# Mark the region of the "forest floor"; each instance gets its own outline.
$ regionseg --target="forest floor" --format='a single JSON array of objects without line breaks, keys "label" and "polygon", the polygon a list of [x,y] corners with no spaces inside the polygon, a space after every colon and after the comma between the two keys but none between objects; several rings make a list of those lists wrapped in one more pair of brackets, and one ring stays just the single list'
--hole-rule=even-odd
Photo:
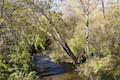
[{"label": "forest floor", "polygon": [[80,68],[79,76],[80,74],[80,77],[82,73],[83,74],[87,77],[91,79],[93,79],[97,80],[95,79],[102,80],[100,79],[104,80],[102,79],[109,80],[120,80],[120,57],[119,57],[115,55],[108,55],[108,56],[101,58],[96,59],[92,59],[83,64],[79,66]]}]

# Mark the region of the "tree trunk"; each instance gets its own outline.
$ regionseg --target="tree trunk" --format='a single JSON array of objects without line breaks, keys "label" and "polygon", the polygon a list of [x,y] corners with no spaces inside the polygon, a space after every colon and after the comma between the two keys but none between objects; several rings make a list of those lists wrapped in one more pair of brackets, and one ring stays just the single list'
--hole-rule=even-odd
[{"label": "tree trunk", "polygon": [[54,37],[54,38],[64,50],[64,52],[65,50],[67,54],[72,60],[74,65],[77,65],[77,58],[73,53],[65,40],[60,34],[57,30],[54,24],[51,20],[52,19],[49,19],[47,15],[42,12],[42,13],[44,16],[49,22],[52,26],[52,27],[55,32],[56,33],[51,35]]},{"label": "tree trunk", "polygon": [[77,65],[78,61],[77,63],[77,58],[73,53],[65,40],[61,37],[59,38],[55,38],[55,39],[60,45],[67,54],[72,60],[74,65]]},{"label": "tree trunk", "polygon": [[101,0],[102,8],[104,19],[105,17],[105,9],[104,0]]},{"label": "tree trunk", "polygon": [[[85,26],[86,30],[85,33],[86,37],[85,35],[86,40],[86,44],[85,51],[87,55],[88,58],[90,54],[90,51],[89,48],[90,50],[89,45],[89,40],[90,36],[89,33],[90,35],[89,31],[90,25],[89,26],[89,21],[90,9],[89,11],[90,4],[90,0],[87,0],[86,4],[85,2],[82,1],[84,0],[80,0],[83,10],[83,11],[85,15],[86,20],[87,19],[85,22]],[[85,5],[86,5],[86,6],[85,7]]]}]

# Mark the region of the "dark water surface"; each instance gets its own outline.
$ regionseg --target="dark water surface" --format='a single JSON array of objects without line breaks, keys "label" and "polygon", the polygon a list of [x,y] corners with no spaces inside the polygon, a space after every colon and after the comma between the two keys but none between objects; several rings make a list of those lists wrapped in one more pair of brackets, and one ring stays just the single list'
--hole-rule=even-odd
[{"label": "dark water surface", "polygon": [[55,63],[52,59],[46,56],[41,55],[43,56],[37,55],[33,55],[32,60],[33,65],[34,63],[34,67],[39,74],[42,79],[47,80],[66,80],[61,78],[71,77],[70,76],[71,74],[75,74],[73,72],[75,68],[72,63],[68,63],[64,62],[59,64]]}]

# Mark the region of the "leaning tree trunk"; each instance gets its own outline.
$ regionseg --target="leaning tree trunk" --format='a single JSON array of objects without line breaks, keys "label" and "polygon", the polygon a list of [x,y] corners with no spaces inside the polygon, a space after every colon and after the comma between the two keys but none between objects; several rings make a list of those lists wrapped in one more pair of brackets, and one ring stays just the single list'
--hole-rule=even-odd
[{"label": "leaning tree trunk", "polygon": [[77,58],[73,53],[65,40],[59,33],[56,28],[54,24],[51,19],[50,20],[46,14],[44,14],[44,12],[41,13],[44,15],[44,16],[49,22],[52,26],[53,31],[54,29],[55,34],[52,34],[52,35],[54,38],[58,43],[64,50],[67,54],[72,60],[74,65],[77,65]]},{"label": "leaning tree trunk", "polygon": [[63,37],[57,38],[54,37],[54,38],[58,43],[64,50],[64,52],[65,50],[68,56],[69,54],[69,56],[72,60],[74,65],[77,65],[78,61],[77,63],[77,58],[76,57],[73,53],[65,40],[66,39],[61,38]]}]

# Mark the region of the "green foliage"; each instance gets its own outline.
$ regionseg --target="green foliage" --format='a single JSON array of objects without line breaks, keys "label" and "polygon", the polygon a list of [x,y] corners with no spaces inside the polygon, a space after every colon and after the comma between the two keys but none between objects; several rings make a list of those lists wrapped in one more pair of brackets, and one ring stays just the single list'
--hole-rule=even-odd
[{"label": "green foliage", "polygon": [[2,18],[0,18],[0,25],[2,28],[0,30],[1,37],[0,40],[0,75],[0,80],[37,80],[38,78],[36,74],[36,72],[32,71],[31,62],[31,54],[29,53],[30,45],[35,44],[36,47],[36,49],[39,44],[41,48],[44,48],[43,45],[45,41],[46,37],[46,34],[40,30],[38,29],[41,25],[36,23],[33,18],[32,16],[34,15],[31,10],[30,8],[25,8],[25,6],[24,4],[21,8],[21,5],[10,4],[7,2],[6,1],[4,8],[4,17]]},{"label": "green foliage", "polygon": [[95,74],[99,72],[97,71],[100,71],[102,69],[101,64],[96,64],[95,71],[94,72]]},{"label": "green foliage", "polygon": [[[41,53],[44,49],[45,51],[46,44],[46,40],[48,40],[48,35],[54,34],[56,33],[53,27],[54,26],[57,30],[57,32],[61,34],[65,40],[69,42],[68,43],[71,49],[79,59],[81,54],[85,54],[86,40],[85,32],[83,27],[85,23],[81,21],[83,21],[87,20],[82,18],[86,17],[81,12],[80,10],[76,15],[72,14],[74,16],[69,16],[69,21],[67,16],[65,20],[60,17],[64,15],[60,15],[59,13],[53,12],[49,9],[51,9],[51,3],[47,0],[43,0],[33,5],[32,2],[34,0],[18,0],[14,3],[8,3],[10,2],[5,0],[4,9],[4,16],[0,18],[0,80],[38,80],[38,75],[37,77],[36,72],[32,71],[31,64],[31,55],[29,52],[30,47],[34,44],[37,51],[39,46],[40,50],[41,48]],[[115,7],[111,7],[111,12],[107,11],[105,11],[109,13],[106,13],[106,18],[101,18],[100,11],[96,12],[92,12],[95,14],[90,13],[90,37],[89,35],[90,41],[89,39],[90,54],[93,53],[93,56],[99,57],[101,56],[103,57],[108,55],[109,54],[114,54],[120,56],[120,9]],[[58,54],[61,53],[59,48],[58,45],[56,49],[56,44],[53,44],[52,47],[53,48],[52,53],[48,54],[49,55],[53,53],[56,54],[57,52],[57,57],[55,54],[55,58],[60,61],[61,60],[69,60],[68,63],[70,60],[63,54]],[[93,72],[98,73],[101,69],[101,65],[96,63],[95,67],[95,71]],[[41,13],[41,8],[44,13],[50,20],[51,21],[46,20],[44,16]],[[114,75],[118,77],[119,77],[119,71],[115,70],[118,72]],[[112,76],[112,70],[111,73],[107,75],[110,76],[108,75]],[[80,12],[80,16],[78,16],[79,14]],[[81,18],[77,18],[80,17],[81,15]],[[50,22],[52,21],[53,23]]]},{"label": "green foliage", "polygon": [[36,72],[25,73],[18,70],[19,71],[17,71],[13,73],[9,76],[8,80],[38,80],[40,78],[36,77]]},{"label": "green foliage", "polygon": [[85,39],[83,35],[79,34],[80,35],[74,35],[76,36],[72,38],[69,43],[70,43],[70,44],[72,51],[78,55],[83,54],[85,43]]}]

